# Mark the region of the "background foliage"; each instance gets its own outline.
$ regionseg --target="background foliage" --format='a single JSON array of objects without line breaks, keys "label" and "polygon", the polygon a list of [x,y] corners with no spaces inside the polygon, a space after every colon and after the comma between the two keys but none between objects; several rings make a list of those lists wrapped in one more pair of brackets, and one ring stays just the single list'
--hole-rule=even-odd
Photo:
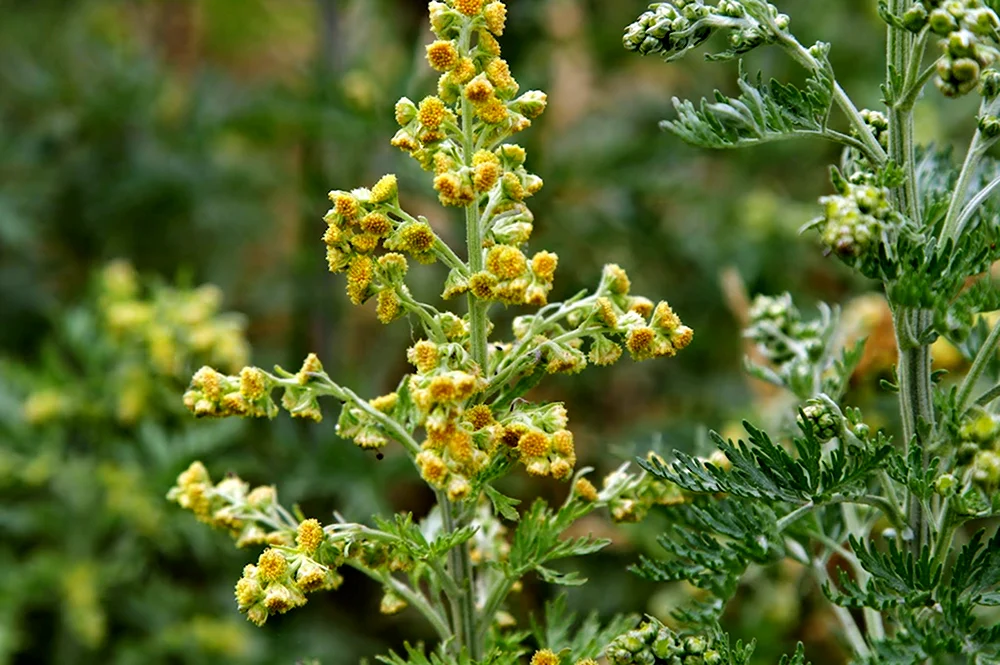
[{"label": "background foliage", "polygon": [[[109,260],[125,257],[142,275],[154,300],[171,283],[185,289],[211,282],[222,289],[225,310],[244,312],[256,362],[295,365],[307,350],[320,352],[329,373],[365,394],[381,394],[395,385],[409,337],[404,325],[378,331],[373,310],[348,308],[321,255],[326,191],[397,171],[404,200],[446,235],[458,222],[444,217],[412,163],[389,147],[394,100],[427,84],[425,3],[412,0],[75,0],[0,1],[0,430],[0,663],[268,663],[310,658],[342,664],[422,636],[407,614],[377,620],[378,591],[356,577],[312,608],[254,631],[236,612],[230,591],[244,559],[223,537],[200,528],[161,500],[177,473],[196,457],[257,483],[282,478],[281,493],[316,514],[360,519],[381,509],[427,506],[430,500],[391,455],[380,462],[333,435],[333,423],[196,423],[177,410],[186,376],[205,359],[196,352],[182,354],[174,371],[160,371],[148,344],[116,338],[107,327],[99,273]],[[847,301],[845,319],[857,334],[872,333],[869,351],[855,376],[855,402],[873,399],[877,378],[893,361],[891,333],[878,298],[851,299],[868,291],[796,230],[818,212],[813,201],[828,189],[825,165],[838,159],[833,145],[778,143],[742,152],[702,153],[659,131],[657,121],[673,115],[670,97],[699,97],[715,86],[732,95],[736,67],[668,66],[624,52],[620,34],[645,3],[589,0],[512,0],[504,51],[524,85],[549,92],[549,112],[524,138],[546,186],[535,199],[536,237],[561,257],[555,298],[592,284],[603,262],[620,261],[642,291],[664,293],[698,337],[685,354],[662,366],[627,365],[557,380],[550,396],[572,404],[581,461],[604,469],[647,449],[709,450],[702,423],[722,431],[745,416],[776,412],[773,396],[740,372],[745,293],[792,291],[798,302]],[[830,616],[811,610],[817,593],[792,566],[753,574],[727,620],[736,637],[757,637],[759,662],[771,662],[801,639],[832,663],[842,662]],[[869,0],[823,3],[782,1],[802,40],[832,40],[831,60],[844,86],[872,108],[882,72],[882,27]],[[624,570],[642,552],[655,551],[654,528],[627,531],[596,520],[590,528],[613,536],[616,546],[587,562],[600,579],[573,592],[569,605],[601,613],[647,612],[664,617],[685,588],[642,581]],[[918,140],[948,145],[953,137],[942,105],[921,117]],[[745,68],[795,82],[801,74],[765,50],[748,58]],[[519,621],[526,627],[552,593],[541,581],[522,592]],[[69,408],[64,400],[40,415],[26,408],[41,395],[70,396],[88,409]],[[561,497],[564,487],[521,477],[519,493]],[[123,418],[118,400],[141,389],[148,395],[135,417]]]}]

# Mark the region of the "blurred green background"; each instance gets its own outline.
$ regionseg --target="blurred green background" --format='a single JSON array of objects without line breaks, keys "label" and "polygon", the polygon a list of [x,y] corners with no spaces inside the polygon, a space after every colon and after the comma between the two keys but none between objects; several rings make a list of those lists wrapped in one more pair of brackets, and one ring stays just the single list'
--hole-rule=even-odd
[{"label": "blurred green background", "polygon": [[[345,664],[430,635],[410,614],[378,616],[379,590],[360,578],[259,630],[236,612],[231,587],[256,552],[237,552],[224,534],[210,532],[163,498],[178,472],[200,457],[217,476],[231,470],[252,483],[276,483],[285,500],[324,520],[335,510],[357,521],[376,511],[426,510],[431,500],[401,455],[378,461],[333,434],[333,417],[316,426],[288,421],[195,423],[179,405],[190,372],[206,361],[234,370],[251,355],[255,364],[297,366],[306,352],[317,351],[330,374],[364,395],[386,393],[407,369],[403,355],[413,332],[403,323],[383,328],[370,307],[350,308],[340,278],[327,273],[320,239],[328,189],[369,185],[386,171],[399,174],[403,206],[428,216],[447,238],[460,239],[460,222],[438,207],[427,175],[390,145],[395,99],[427,95],[436,81],[422,57],[427,40],[426,2],[408,0],[0,0],[0,663],[289,663],[311,658]],[[703,425],[727,431],[743,417],[772,409],[775,396],[748,384],[741,373],[740,322],[746,293],[792,291],[808,311],[817,299],[842,302],[868,290],[796,231],[819,210],[813,201],[828,190],[826,165],[839,159],[833,146],[789,142],[738,153],[702,153],[659,131],[657,122],[672,115],[670,99],[733,90],[736,64],[711,65],[696,58],[671,66],[623,51],[620,33],[646,6],[633,0],[510,0],[504,54],[523,87],[547,90],[550,110],[523,136],[531,164],[547,185],[533,201],[537,229],[531,245],[561,256],[553,299],[595,284],[604,262],[627,267],[638,292],[667,299],[696,332],[695,344],[671,362],[594,369],[547,383],[545,398],[566,400],[583,461],[602,471],[651,448],[704,451]],[[798,569],[757,570],[726,618],[736,637],[758,639],[762,664],[804,639],[817,663],[843,663],[831,619]],[[878,107],[883,35],[871,0],[780,2],[801,41],[828,40],[839,79],[862,106]],[[614,536],[615,546],[581,566],[599,580],[573,592],[570,605],[601,612],[666,612],[688,592],[643,582],[625,570],[641,551],[655,553],[656,523],[624,531],[597,519],[588,527]],[[946,142],[964,137],[933,103],[919,117],[922,139]],[[787,81],[803,75],[774,51],[762,51],[746,65]],[[554,592],[533,579],[514,603],[521,622]],[[564,487],[519,476],[509,480],[511,493],[562,498]],[[444,275],[439,266],[424,269],[415,289],[435,299]],[[877,324],[882,310],[870,300],[853,309],[862,327]],[[885,349],[872,374],[893,360]]]}]

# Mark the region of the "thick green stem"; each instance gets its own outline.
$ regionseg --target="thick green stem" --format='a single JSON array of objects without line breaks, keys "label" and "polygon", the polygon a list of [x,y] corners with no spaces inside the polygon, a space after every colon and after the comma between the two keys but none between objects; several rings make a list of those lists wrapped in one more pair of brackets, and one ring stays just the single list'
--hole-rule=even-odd
[{"label": "thick green stem", "polygon": [[[894,312],[894,322],[899,355],[897,369],[904,446],[917,445],[922,449],[922,463],[925,470],[929,460],[927,441],[923,440],[921,423],[933,428],[934,422],[931,377],[931,357],[929,347],[922,338],[924,331],[931,325],[931,315],[927,311],[896,306]],[[913,116],[912,107],[901,98],[905,91],[892,88],[889,97],[889,158],[903,169],[905,176],[903,185],[892,192],[896,209],[918,226],[922,224],[919,200],[916,185]],[[913,35],[905,30],[889,25],[888,30],[887,59],[887,80],[891,81],[914,68],[912,59],[923,56],[914,52]],[[911,546],[917,553],[929,537],[929,526],[920,500],[910,492],[907,499],[908,520],[913,533]],[[906,0],[891,0],[889,12],[900,16],[906,9]]]},{"label": "thick green stem", "polygon": [[[451,599],[453,606],[454,654],[460,654],[464,649],[473,661],[482,658],[482,649],[477,628],[478,618],[475,605],[473,571],[468,542],[451,549],[448,554],[448,571],[458,588],[457,597]],[[468,319],[470,331],[470,355],[484,374],[488,371],[487,360],[487,304],[470,293],[468,297]],[[466,207],[466,230],[469,273],[474,274],[483,270],[484,266],[480,203],[478,199]],[[461,126],[463,142],[463,162],[466,167],[471,167],[475,144],[473,108],[471,104],[463,95],[461,109]],[[461,504],[452,502],[440,491],[438,496],[446,531],[451,532],[463,528],[469,523],[471,516],[461,509]],[[463,53],[469,53],[471,36],[470,30],[467,26],[462,32],[459,39],[459,50]]]}]

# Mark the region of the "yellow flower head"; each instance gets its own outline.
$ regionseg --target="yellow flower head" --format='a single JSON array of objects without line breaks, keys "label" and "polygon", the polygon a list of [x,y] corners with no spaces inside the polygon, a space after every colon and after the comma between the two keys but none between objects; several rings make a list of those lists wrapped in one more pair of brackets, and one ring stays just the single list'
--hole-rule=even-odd
[{"label": "yellow flower head", "polygon": [[358,216],[360,209],[357,199],[347,192],[338,191],[330,193],[330,198],[334,205],[334,211],[348,221],[353,221]]},{"label": "yellow flower head", "polygon": [[454,381],[450,376],[442,375],[432,379],[428,388],[432,401],[439,403],[451,401],[455,398],[456,388]]},{"label": "yellow flower head", "polygon": [[463,85],[469,82],[476,74],[476,69],[473,61],[469,58],[461,58],[456,66],[449,74],[453,82],[459,85]]},{"label": "yellow flower head", "polygon": [[481,104],[476,107],[476,114],[480,119],[489,124],[498,124],[507,119],[509,114],[506,106],[501,100],[494,96],[492,96]]},{"label": "yellow flower head", "polygon": [[223,390],[223,383],[226,378],[212,367],[204,366],[196,372],[192,378],[192,386],[201,390],[208,399],[215,401],[221,399]]},{"label": "yellow flower head", "polygon": [[464,372],[457,372],[454,378],[456,399],[462,401],[467,399],[476,393],[480,391],[481,387],[479,380],[475,375]]},{"label": "yellow flower head", "polygon": [[523,253],[517,248],[510,245],[496,245],[489,250],[486,260],[486,266],[487,270],[502,280],[511,280],[523,275],[527,268],[527,260]]},{"label": "yellow flower head", "polygon": [[647,298],[640,296],[635,296],[630,298],[628,303],[629,311],[637,313],[644,318],[649,317],[653,310],[653,302]]},{"label": "yellow flower head", "polygon": [[451,433],[447,443],[448,451],[452,459],[464,465],[468,465],[473,461],[474,451],[471,435],[467,431],[455,428]]},{"label": "yellow flower head", "polygon": [[447,40],[437,40],[426,46],[426,57],[428,62],[433,69],[443,72],[453,69],[457,64],[459,60],[459,54],[454,42]]},{"label": "yellow flower head", "polygon": [[501,179],[501,184],[503,192],[509,199],[519,202],[523,200],[525,196],[524,188],[519,177],[515,173],[509,172],[505,172]]},{"label": "yellow flower head", "polygon": [[351,239],[350,244],[357,252],[364,254],[370,253],[377,248],[380,240],[379,236],[371,233],[355,234]]},{"label": "yellow flower head", "polygon": [[371,212],[363,217],[360,223],[360,227],[363,232],[374,235],[378,237],[383,237],[389,233],[392,229],[391,222],[387,216],[378,212]]},{"label": "yellow flower head", "polygon": [[480,50],[490,56],[497,57],[501,54],[501,48],[499,43],[493,35],[488,30],[480,30],[478,34],[478,45]]},{"label": "yellow flower head", "polygon": [[609,264],[604,267],[604,278],[607,283],[608,289],[612,295],[627,295],[630,289],[630,281],[625,270],[616,264]]},{"label": "yellow flower head", "polygon": [[428,224],[423,222],[418,222],[409,225],[402,229],[400,236],[401,244],[403,249],[414,254],[420,254],[428,251],[434,246],[435,238],[434,232]]},{"label": "yellow flower head", "polygon": [[435,453],[429,450],[424,450],[418,454],[415,460],[422,478],[434,487],[443,487],[448,475],[448,470],[447,466],[441,458]]},{"label": "yellow flower head", "polygon": [[486,74],[490,82],[501,92],[506,95],[512,95],[516,93],[518,88],[518,84],[511,74],[508,63],[500,57],[491,61],[486,67]]},{"label": "yellow flower head", "polygon": [[437,367],[439,358],[437,345],[427,340],[420,340],[409,349],[407,355],[409,361],[422,373],[428,373]]},{"label": "yellow flower head", "polygon": [[418,111],[418,120],[425,128],[432,129],[438,128],[444,121],[447,115],[447,110],[441,99],[435,96],[427,96],[420,103]]},{"label": "yellow flower head", "polygon": [[384,324],[390,323],[396,319],[401,312],[401,302],[396,292],[390,289],[383,289],[378,293],[377,300],[377,317],[380,322]]},{"label": "yellow flower head", "polygon": [[557,460],[552,461],[549,467],[549,474],[554,478],[558,480],[565,480],[572,474],[572,466],[568,460],[561,458],[555,459]]},{"label": "yellow flower head", "polygon": [[380,179],[371,189],[371,202],[375,204],[381,204],[389,202],[396,198],[398,194],[398,184],[395,174],[387,174]]},{"label": "yellow flower head", "polygon": [[633,356],[638,359],[648,357],[656,337],[654,330],[646,325],[632,329],[629,333],[626,342],[627,348]]},{"label": "yellow flower head", "polygon": [[389,280],[393,282],[401,280],[406,274],[408,270],[408,265],[405,256],[394,252],[390,252],[380,256],[377,262],[379,266]]},{"label": "yellow flower head", "polygon": [[310,379],[309,374],[314,373],[319,373],[323,372],[323,367],[321,362],[315,353],[309,353],[304,360],[297,376],[297,379],[300,384],[306,384]]},{"label": "yellow flower head", "polygon": [[263,591],[259,583],[254,579],[244,576],[237,583],[235,587],[235,596],[238,606],[241,610],[249,607],[257,603],[262,597]]},{"label": "yellow flower head", "polygon": [[458,11],[467,16],[476,16],[482,11],[483,5],[483,0],[455,0],[454,5]]},{"label": "yellow flower head", "polygon": [[343,230],[335,223],[329,225],[324,233],[323,238],[324,243],[328,246],[334,246],[343,243],[347,238]]},{"label": "yellow flower head", "polygon": [[282,578],[287,570],[287,560],[281,552],[272,548],[268,548],[259,556],[257,567],[259,577],[262,582],[267,583],[276,581]]},{"label": "yellow flower head", "polygon": [[362,255],[356,255],[350,262],[347,273],[347,293],[352,303],[356,305],[361,305],[367,298],[368,294],[368,290],[374,276],[374,263],[370,256]]},{"label": "yellow flower head", "polygon": [[191,463],[187,469],[178,476],[177,480],[177,484],[181,489],[185,489],[193,485],[199,484],[210,485],[211,482],[209,474],[205,466],[199,460]]},{"label": "yellow flower head", "polygon": [[574,490],[575,494],[585,501],[590,503],[597,501],[599,497],[595,487],[587,478],[579,478],[574,485]]},{"label": "yellow flower head", "polygon": [[471,486],[467,479],[457,476],[448,483],[447,494],[450,501],[459,501],[468,497],[471,492]]},{"label": "yellow flower head", "polygon": [[618,317],[610,300],[604,296],[597,299],[595,307],[595,313],[598,319],[607,327],[614,330],[618,324]]},{"label": "yellow flower head", "polygon": [[411,153],[417,150],[421,147],[419,142],[410,133],[405,130],[399,130],[394,136],[390,143],[392,146]]},{"label": "yellow flower head", "polygon": [[283,585],[277,584],[272,584],[268,586],[263,603],[269,612],[276,613],[282,613],[305,603],[305,597],[299,592],[294,592],[289,588]]},{"label": "yellow flower head", "polygon": [[671,337],[671,342],[673,347],[678,350],[682,349],[689,345],[693,338],[693,331],[691,328],[682,325],[675,330]]},{"label": "yellow flower head", "polygon": [[484,103],[492,97],[494,92],[494,87],[484,74],[479,74],[466,85],[464,92],[467,99],[476,104]]},{"label": "yellow flower head", "polygon": [[530,430],[521,435],[517,445],[519,452],[523,458],[533,458],[545,456],[550,452],[550,442],[549,437],[542,432],[535,430]]},{"label": "yellow flower head", "polygon": [[535,275],[546,282],[551,282],[558,264],[558,256],[554,253],[546,251],[542,251],[535,254],[532,258],[532,270]]},{"label": "yellow flower head", "polygon": [[454,172],[447,172],[436,176],[433,182],[434,188],[439,194],[439,199],[443,205],[458,206],[464,206],[472,202],[475,196],[473,188]]},{"label": "yellow flower head", "polygon": [[319,521],[315,519],[306,519],[299,524],[297,531],[296,543],[301,551],[311,555],[316,552],[319,546],[324,540],[324,531]]},{"label": "yellow flower head", "polygon": [[535,652],[530,661],[530,665],[560,665],[560,659],[558,655],[549,649],[544,649]]},{"label": "yellow flower head", "polygon": [[555,452],[564,457],[575,459],[575,455],[574,438],[572,432],[568,430],[558,430],[552,436],[552,447]]},{"label": "yellow flower head", "polygon": [[493,298],[497,284],[497,278],[489,272],[481,271],[472,275],[469,279],[469,290],[478,298],[482,300],[489,300]]},{"label": "yellow flower head", "polygon": [[496,422],[489,406],[484,404],[479,404],[465,411],[464,416],[465,421],[472,425],[473,431],[477,431],[483,428],[491,425]]},{"label": "yellow flower head", "polygon": [[487,4],[484,10],[484,16],[487,29],[495,35],[500,36],[504,33],[507,11],[506,6],[503,2],[495,1]]},{"label": "yellow flower head", "polygon": [[396,103],[394,111],[396,120],[398,125],[404,126],[410,123],[417,115],[417,107],[410,99],[403,97]]},{"label": "yellow flower head", "polygon": [[398,402],[398,393],[393,392],[382,396],[371,399],[368,403],[375,409],[383,413],[390,413],[395,407]]}]

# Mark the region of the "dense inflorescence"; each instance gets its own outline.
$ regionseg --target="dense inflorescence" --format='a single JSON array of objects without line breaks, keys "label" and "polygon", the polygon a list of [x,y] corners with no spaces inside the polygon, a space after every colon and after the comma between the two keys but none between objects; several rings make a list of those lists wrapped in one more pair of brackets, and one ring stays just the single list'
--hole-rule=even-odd
[{"label": "dense inflorescence", "polygon": [[[323,239],[329,271],[345,275],[347,296],[357,306],[375,299],[377,319],[387,324],[405,315],[421,327],[406,355],[413,368],[390,393],[366,400],[328,376],[316,354],[309,354],[297,372],[249,366],[230,376],[207,366],[196,371],[183,402],[198,417],[275,417],[282,407],[293,416],[318,421],[323,417],[319,399],[330,395],[343,403],[335,431],[365,450],[379,450],[391,442],[400,443],[424,481],[435,491],[439,504],[418,529],[406,518],[372,527],[337,523],[317,531],[308,548],[301,542],[271,542],[306,524],[276,506],[272,514],[248,507],[246,487],[234,478],[213,486],[200,466],[183,474],[169,496],[206,522],[232,530],[244,544],[270,542],[256,565],[248,566],[237,588],[239,606],[255,623],[304,603],[307,591],[336,587],[338,566],[354,566],[385,586],[381,610],[390,614],[412,605],[433,623],[447,649],[477,651],[478,636],[469,632],[468,622],[503,623],[502,601],[533,569],[549,579],[555,574],[540,565],[548,559],[593,551],[605,543],[592,538],[562,540],[558,536],[576,520],[598,507],[608,507],[617,521],[637,521],[653,506],[681,500],[669,484],[620,470],[607,478],[600,491],[576,468],[578,452],[563,403],[531,401],[525,394],[547,375],[578,372],[590,365],[611,365],[626,353],[635,360],[671,357],[691,343],[694,333],[668,304],[634,294],[628,274],[619,265],[605,265],[594,293],[549,303],[559,259],[552,251],[527,251],[535,221],[526,201],[542,188],[542,180],[526,168],[526,150],[509,141],[546,110],[546,94],[536,90],[521,91],[496,41],[505,30],[506,8],[502,1],[452,0],[429,3],[433,42],[426,47],[426,63],[440,75],[436,93],[415,101],[402,97],[394,107],[399,128],[391,142],[429,172],[441,206],[464,208],[467,238],[465,248],[451,248],[437,231],[439,223],[403,210],[396,175],[385,175],[369,188],[331,191]],[[491,483],[519,466],[529,474],[573,483],[566,505],[556,511],[536,503],[512,537],[495,514],[517,521],[516,501],[500,494]],[[441,294],[446,301],[463,295],[468,307],[457,313],[415,300],[406,282],[411,261],[442,264],[449,270]],[[431,575],[466,625],[446,624],[433,605],[442,599],[404,583],[396,573],[410,574],[414,560],[419,575]],[[491,306],[536,308],[515,317],[510,340],[489,340]],[[280,523],[276,536],[260,526]],[[432,534],[445,543],[435,550]],[[536,660],[552,660],[542,649]]]}]

